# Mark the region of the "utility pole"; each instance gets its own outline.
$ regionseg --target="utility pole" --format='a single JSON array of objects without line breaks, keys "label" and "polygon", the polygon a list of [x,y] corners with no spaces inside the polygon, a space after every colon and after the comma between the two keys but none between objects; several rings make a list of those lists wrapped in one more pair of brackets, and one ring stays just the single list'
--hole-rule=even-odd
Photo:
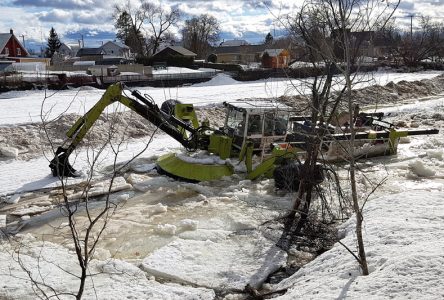
[{"label": "utility pole", "polygon": [[22,39],[23,47],[26,48],[25,43],[25,38],[24,34],[23,34],[18,37],[22,37]]}]

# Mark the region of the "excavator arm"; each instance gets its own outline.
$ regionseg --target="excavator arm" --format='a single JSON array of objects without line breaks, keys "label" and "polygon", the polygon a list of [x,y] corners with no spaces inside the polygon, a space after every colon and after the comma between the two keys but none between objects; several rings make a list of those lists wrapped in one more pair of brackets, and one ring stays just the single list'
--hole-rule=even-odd
[{"label": "excavator arm", "polygon": [[67,133],[68,139],[56,150],[54,159],[50,161],[50,166],[53,176],[70,177],[74,177],[78,176],[75,169],[70,165],[69,160],[70,155],[78,145],[100,116],[106,107],[116,102],[121,103],[141,116],[182,144],[186,148],[190,150],[195,150],[201,147],[205,147],[200,135],[202,128],[196,128],[176,117],[163,111],[155,104],[153,100],[143,96],[137,91],[130,92],[135,99],[123,95],[123,87],[121,83],[117,83],[109,86],[102,97],[84,116],[80,117]]}]

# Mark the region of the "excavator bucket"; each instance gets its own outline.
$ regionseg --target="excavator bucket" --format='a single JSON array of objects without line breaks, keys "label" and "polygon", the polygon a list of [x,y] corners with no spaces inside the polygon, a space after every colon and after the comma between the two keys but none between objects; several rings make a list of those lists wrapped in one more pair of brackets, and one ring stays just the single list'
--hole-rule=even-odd
[{"label": "excavator bucket", "polygon": [[61,148],[59,148],[56,152],[56,154],[53,160],[52,159],[49,166],[50,168],[53,176],[64,177],[78,177],[80,176],[76,170],[70,165],[69,160],[69,154]]},{"label": "excavator bucket", "polygon": [[216,180],[226,176],[231,176],[234,172],[232,166],[225,164],[209,164],[190,159],[184,159],[174,153],[170,153],[160,157],[157,162],[157,169],[159,173],[167,175],[174,178],[190,182],[195,182]]}]

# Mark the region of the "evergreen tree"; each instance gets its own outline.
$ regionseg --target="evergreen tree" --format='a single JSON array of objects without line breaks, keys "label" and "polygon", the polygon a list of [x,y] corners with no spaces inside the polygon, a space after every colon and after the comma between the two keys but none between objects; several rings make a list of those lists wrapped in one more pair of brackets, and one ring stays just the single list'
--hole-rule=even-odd
[{"label": "evergreen tree", "polygon": [[271,33],[268,33],[265,38],[264,44],[265,43],[267,45],[271,45],[273,42],[273,35],[272,37]]},{"label": "evergreen tree", "polygon": [[46,57],[51,58],[58,49],[60,48],[61,44],[60,40],[54,28],[52,27],[49,34],[46,51]]}]

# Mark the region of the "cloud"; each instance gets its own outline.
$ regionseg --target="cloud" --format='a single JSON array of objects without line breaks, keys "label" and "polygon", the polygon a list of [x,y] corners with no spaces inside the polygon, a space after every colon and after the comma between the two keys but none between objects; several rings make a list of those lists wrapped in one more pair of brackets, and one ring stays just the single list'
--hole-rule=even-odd
[{"label": "cloud", "polygon": [[71,13],[65,10],[58,9],[54,9],[46,12],[36,13],[36,15],[40,21],[44,22],[57,23],[62,23],[69,22],[71,19]]},{"label": "cloud", "polygon": [[100,0],[13,0],[13,5],[21,6],[42,7],[55,8],[64,9],[85,8],[89,8],[104,7],[106,1]]}]

